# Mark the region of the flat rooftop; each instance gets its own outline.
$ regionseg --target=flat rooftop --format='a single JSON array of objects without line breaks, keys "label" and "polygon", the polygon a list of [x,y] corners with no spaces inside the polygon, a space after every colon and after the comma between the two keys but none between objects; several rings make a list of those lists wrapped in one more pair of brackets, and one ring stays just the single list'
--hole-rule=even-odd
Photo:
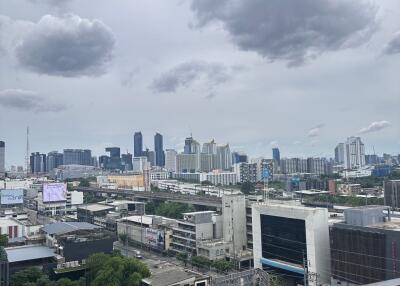
[{"label": "flat rooftop", "polygon": [[[159,263],[149,267],[151,272],[151,276],[142,280],[146,283],[153,286],[166,286],[173,285],[177,284],[182,281],[193,278],[206,278],[207,276],[188,270],[186,270],[180,267],[173,265],[169,263]],[[157,268],[154,267],[157,266]]]},{"label": "flat rooftop", "polygon": [[215,211],[199,211],[197,212],[193,212],[181,213],[184,215],[193,215],[200,214],[211,213],[215,213]]},{"label": "flat rooftop", "polygon": [[82,230],[92,230],[99,229],[102,227],[85,222],[56,222],[58,223],[54,223],[48,224],[43,227],[43,231],[50,235],[53,234],[58,234],[58,235],[72,232]]},{"label": "flat rooftop", "polygon": [[8,257],[8,261],[11,263],[19,262],[38,259],[48,258],[55,257],[56,255],[51,248],[47,247],[48,246],[36,245],[25,245],[27,246],[22,246],[6,248],[5,249],[6,252]]},{"label": "flat rooftop", "polygon": [[98,203],[94,204],[91,204],[83,205],[77,208],[94,212],[97,211],[102,211],[111,210],[115,208],[112,206],[102,204]]}]

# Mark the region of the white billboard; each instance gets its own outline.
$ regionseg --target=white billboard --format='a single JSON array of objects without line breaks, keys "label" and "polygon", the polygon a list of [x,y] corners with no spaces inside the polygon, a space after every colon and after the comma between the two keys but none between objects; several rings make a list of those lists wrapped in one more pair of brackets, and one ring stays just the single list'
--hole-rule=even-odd
[{"label": "white billboard", "polygon": [[66,197],[67,187],[65,183],[45,183],[47,184],[43,184],[43,202],[50,202],[65,201]]},{"label": "white billboard", "polygon": [[1,192],[0,198],[1,197],[0,201],[2,205],[21,204],[23,203],[23,190],[21,189],[2,189]]}]

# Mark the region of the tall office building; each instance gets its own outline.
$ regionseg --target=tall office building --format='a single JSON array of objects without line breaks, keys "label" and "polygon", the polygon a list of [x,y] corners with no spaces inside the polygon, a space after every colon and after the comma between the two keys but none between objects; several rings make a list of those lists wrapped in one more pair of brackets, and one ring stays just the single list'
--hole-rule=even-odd
[{"label": "tall office building", "polygon": [[307,165],[308,173],[311,173],[319,175],[324,175],[328,174],[328,160],[327,162],[326,158],[307,158]]},{"label": "tall office building", "polygon": [[141,132],[135,132],[134,135],[134,157],[139,157],[143,156],[143,137]]},{"label": "tall office building", "polygon": [[217,164],[215,167],[218,169],[226,170],[230,170],[232,167],[232,155],[230,149],[229,144],[225,144],[227,145],[219,146],[218,146],[216,150],[217,160]]},{"label": "tall office building", "polygon": [[109,152],[109,158],[107,163],[105,167],[106,169],[115,170],[122,170],[122,166],[120,154],[120,148],[118,147],[108,147],[104,149],[106,150],[104,151]]},{"label": "tall office building", "polygon": [[212,142],[207,142],[203,144],[202,151],[202,153],[209,154],[216,154],[216,148],[217,148],[216,144],[214,140],[210,141]]},{"label": "tall office building", "polygon": [[194,140],[192,136],[185,138],[184,153],[185,154],[195,154],[200,153],[200,144],[195,140]]},{"label": "tall office building", "polygon": [[30,157],[30,163],[31,173],[34,174],[42,174],[46,173],[47,170],[46,163],[47,165],[46,154],[41,154],[38,152],[34,152],[36,153],[32,153]]},{"label": "tall office building", "polygon": [[246,154],[239,152],[232,152],[232,164],[244,163],[248,162],[248,156]]},{"label": "tall office building", "polygon": [[0,141],[0,177],[3,177],[5,174],[5,143],[4,141]]},{"label": "tall office building", "polygon": [[274,161],[276,161],[277,164],[280,165],[280,153],[279,148],[273,148],[272,151],[272,157]]},{"label": "tall office building", "polygon": [[121,157],[122,170],[125,171],[129,171],[133,170],[132,155],[133,154],[128,153],[126,154],[122,154]]},{"label": "tall office building", "polygon": [[346,142],[345,145],[345,156],[344,160],[345,168],[348,169],[354,169],[359,168],[365,165],[365,154],[364,145],[362,142],[360,137],[349,137]]},{"label": "tall office building", "polygon": [[165,168],[170,172],[176,172],[176,162],[177,152],[173,149],[166,149],[165,152]]},{"label": "tall office building", "polygon": [[182,153],[184,154],[177,154],[176,159],[176,172],[181,173],[192,173],[200,171],[200,154],[188,154]]},{"label": "tall office building", "polygon": [[156,133],[154,137],[154,143],[155,161],[155,165],[161,167],[163,167],[165,164],[165,156],[163,148],[163,137],[161,134],[157,133]]},{"label": "tall office building", "polygon": [[64,149],[63,152],[63,164],[66,165],[83,165],[90,166],[92,162],[92,159],[91,150],[85,149]]},{"label": "tall office building", "polygon": [[56,151],[51,151],[53,152],[49,152],[47,156],[47,171],[51,171],[61,165],[63,165],[63,154]]},{"label": "tall office building", "polygon": [[335,158],[335,163],[339,164],[343,164],[344,162],[345,151],[345,147],[344,143],[339,143],[335,148],[334,152]]}]

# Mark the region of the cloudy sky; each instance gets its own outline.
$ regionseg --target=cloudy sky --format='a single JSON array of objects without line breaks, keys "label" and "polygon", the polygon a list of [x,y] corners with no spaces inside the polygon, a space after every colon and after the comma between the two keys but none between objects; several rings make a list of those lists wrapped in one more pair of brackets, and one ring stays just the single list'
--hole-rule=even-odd
[{"label": "cloudy sky", "polygon": [[7,141],[6,165],[23,164],[25,154],[26,126],[30,127],[31,151],[47,152],[67,148],[91,148],[97,156],[102,154],[105,146],[115,145],[132,152],[134,131],[142,130],[147,148],[153,148],[153,134],[158,131],[164,135],[165,147],[181,149],[184,137],[191,133],[201,142],[214,138],[221,143],[229,142],[233,149],[247,152],[253,156],[271,156],[271,146],[280,146],[282,156],[332,156],[334,145],[353,135],[363,137],[367,152],[388,153],[398,154],[400,150],[400,1],[394,0],[267,0],[169,0],[87,0],[0,0],[0,140]]}]

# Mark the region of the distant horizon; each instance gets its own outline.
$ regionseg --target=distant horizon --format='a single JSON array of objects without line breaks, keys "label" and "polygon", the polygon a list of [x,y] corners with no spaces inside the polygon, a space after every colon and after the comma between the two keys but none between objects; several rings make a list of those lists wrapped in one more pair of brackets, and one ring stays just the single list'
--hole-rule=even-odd
[{"label": "distant horizon", "polygon": [[[280,152],[281,158],[308,158],[312,157],[314,158],[321,157],[329,159],[334,158],[334,149],[337,145],[337,144],[345,142],[345,140],[340,141],[334,144],[331,151],[324,154],[332,153],[328,155],[313,156],[305,154],[301,155],[298,155],[291,153],[293,155],[286,155],[282,152],[282,148],[278,146],[272,146],[271,144],[267,144],[271,154],[257,154],[249,152],[245,149],[235,149],[233,145],[229,142],[221,142],[213,138],[203,141],[198,140],[193,134],[193,139],[199,142],[201,146],[205,143],[214,140],[217,145],[229,144],[231,152],[241,152],[246,154],[249,159],[255,159],[261,157],[269,159],[273,158],[272,157],[272,148],[278,148]],[[131,149],[125,149],[119,145],[115,144],[104,145],[103,151],[99,150],[94,150],[88,147],[81,146],[69,147],[65,147],[57,149],[48,149],[48,151],[39,149],[38,150],[30,148],[30,154],[36,152],[47,155],[49,152],[56,151],[62,154],[64,149],[87,149],[92,151],[92,156],[98,157],[102,155],[106,155],[105,148],[108,147],[119,147],[121,151],[121,154],[126,154],[128,150],[128,152],[133,155],[133,134],[136,132],[142,132],[140,131],[134,131],[132,134],[132,145]],[[0,140],[5,142],[6,152],[6,167],[8,170],[12,166],[24,166],[25,158],[25,152],[23,155],[23,163],[18,164],[16,163],[9,163],[8,146],[7,141],[3,140]],[[167,149],[171,149],[175,150],[179,153],[183,152],[183,146],[186,136],[182,141],[174,147],[166,146],[164,143],[164,151]],[[395,156],[400,155],[400,152],[394,153],[387,152],[383,151],[384,152],[375,152],[375,154],[381,157],[385,154],[390,154],[391,156]],[[148,147],[145,144],[145,135],[142,131],[143,139],[143,149],[145,151],[147,147],[150,151],[154,151],[154,146]],[[362,136],[355,136],[356,137],[360,137],[365,146],[366,151],[365,152],[366,155],[373,155],[373,152],[369,153],[368,151],[368,147],[365,143]],[[164,142],[166,142],[166,138],[164,134],[160,132],[155,132],[154,135],[157,133],[162,134]],[[371,145],[370,149],[374,148]],[[179,148],[177,150],[176,146]],[[187,136],[190,137],[190,134]]]}]

